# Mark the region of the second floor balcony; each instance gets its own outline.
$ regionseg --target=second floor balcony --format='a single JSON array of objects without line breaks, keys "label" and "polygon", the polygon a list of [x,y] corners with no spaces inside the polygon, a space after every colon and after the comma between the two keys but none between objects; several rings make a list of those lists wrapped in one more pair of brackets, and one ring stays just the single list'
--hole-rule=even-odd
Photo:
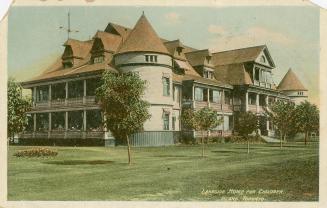
[{"label": "second floor balcony", "polygon": [[72,106],[96,105],[98,104],[95,97],[95,91],[99,84],[99,78],[90,78],[88,79],[71,81],[37,86],[32,88],[32,94],[33,106],[31,106],[35,109],[42,108],[55,108],[67,106],[67,107]]}]

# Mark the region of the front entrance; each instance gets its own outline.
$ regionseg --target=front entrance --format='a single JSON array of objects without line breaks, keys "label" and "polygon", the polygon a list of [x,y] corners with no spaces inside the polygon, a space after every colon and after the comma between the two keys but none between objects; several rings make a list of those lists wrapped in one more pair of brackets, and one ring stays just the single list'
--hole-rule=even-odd
[{"label": "front entrance", "polygon": [[268,123],[267,117],[263,116],[259,116],[259,129],[261,133],[261,135],[266,136],[268,136],[267,121]]}]

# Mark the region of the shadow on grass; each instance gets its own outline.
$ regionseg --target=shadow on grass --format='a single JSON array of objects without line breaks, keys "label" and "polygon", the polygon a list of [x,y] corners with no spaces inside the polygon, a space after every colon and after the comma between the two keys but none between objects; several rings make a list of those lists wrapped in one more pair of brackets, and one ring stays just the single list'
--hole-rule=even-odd
[{"label": "shadow on grass", "polygon": [[199,155],[155,155],[152,157],[156,157],[171,158],[200,158],[203,156]]},{"label": "shadow on grass", "polygon": [[65,160],[61,161],[52,161],[44,162],[45,164],[62,165],[91,165],[108,164],[113,163],[113,161],[105,160]]},{"label": "shadow on grass", "polygon": [[242,151],[236,150],[215,150],[210,152],[217,153],[238,153],[236,154],[240,153],[244,153]]}]

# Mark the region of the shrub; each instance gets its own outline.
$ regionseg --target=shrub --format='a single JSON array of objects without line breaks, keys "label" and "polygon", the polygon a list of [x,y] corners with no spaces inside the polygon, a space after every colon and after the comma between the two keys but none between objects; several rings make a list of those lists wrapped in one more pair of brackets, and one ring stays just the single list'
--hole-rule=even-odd
[{"label": "shrub", "polygon": [[47,148],[31,148],[33,149],[21,150],[17,151],[14,155],[14,156],[19,157],[40,157],[53,156],[51,157],[57,156],[58,152],[56,150],[52,150]]},{"label": "shrub", "polygon": [[[225,137],[225,142],[228,143],[234,143],[243,144],[247,143],[247,139],[245,137],[239,136],[234,136],[236,135],[232,136]],[[250,143],[255,144],[265,143],[263,139],[258,135],[252,136],[254,135],[250,135],[248,136]]]},{"label": "shrub", "polygon": [[221,136],[217,137],[210,137],[208,142],[211,143],[225,143],[225,138]]}]

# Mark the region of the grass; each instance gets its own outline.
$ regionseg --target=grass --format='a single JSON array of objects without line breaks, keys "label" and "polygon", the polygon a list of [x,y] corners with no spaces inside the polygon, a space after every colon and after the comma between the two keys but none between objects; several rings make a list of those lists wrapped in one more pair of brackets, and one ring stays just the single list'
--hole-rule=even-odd
[{"label": "grass", "polygon": [[250,155],[246,154],[246,145],[236,144],[211,144],[206,147],[206,158],[200,158],[201,147],[197,145],[187,146],[187,145],[164,147],[140,148],[132,148],[132,166],[127,165],[127,151],[125,147],[48,147],[58,150],[58,156],[51,158],[18,158],[12,155],[17,151],[30,148],[19,146],[11,146],[9,150],[8,173],[8,200],[154,200],[177,201],[182,200],[221,201],[231,200],[244,201],[318,201],[319,182],[318,145],[311,144],[306,147],[302,144],[288,144],[281,151],[278,146],[269,144],[251,145]]}]

